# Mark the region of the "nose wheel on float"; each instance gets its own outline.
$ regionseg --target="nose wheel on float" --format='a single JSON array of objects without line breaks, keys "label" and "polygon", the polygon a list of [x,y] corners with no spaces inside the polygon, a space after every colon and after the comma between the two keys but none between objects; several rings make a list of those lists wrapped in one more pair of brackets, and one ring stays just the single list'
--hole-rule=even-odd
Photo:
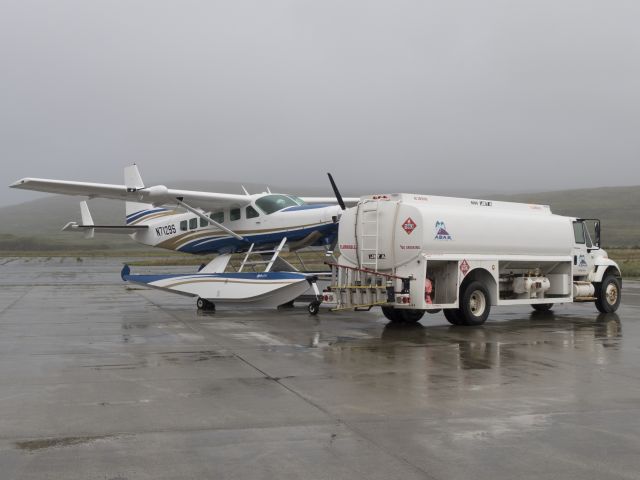
[{"label": "nose wheel on float", "polygon": [[313,315],[317,315],[320,309],[320,306],[321,302],[316,300],[309,303],[308,307],[307,307],[309,314]]},{"label": "nose wheel on float", "polygon": [[199,297],[197,300],[196,305],[198,309],[199,310],[204,311],[215,312],[215,304],[212,302],[203,298]]}]

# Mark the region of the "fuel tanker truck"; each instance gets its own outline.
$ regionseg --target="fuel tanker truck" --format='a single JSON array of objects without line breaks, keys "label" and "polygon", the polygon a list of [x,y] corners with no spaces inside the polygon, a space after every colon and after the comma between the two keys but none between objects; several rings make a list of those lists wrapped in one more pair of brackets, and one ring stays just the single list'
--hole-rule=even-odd
[{"label": "fuel tanker truck", "polygon": [[549,206],[495,201],[410,194],[389,194],[362,197],[357,205],[344,211],[339,221],[338,243],[340,255],[332,267],[331,285],[323,293],[323,302],[333,304],[334,308],[365,309],[380,305],[385,316],[392,322],[418,322],[426,312],[433,313],[443,310],[446,319],[453,325],[483,325],[493,306],[528,305],[538,311],[549,311],[555,303],[592,302],[600,312],[615,312],[620,305],[622,281],[619,267],[600,246],[600,222],[596,219],[575,218],[553,214]]}]

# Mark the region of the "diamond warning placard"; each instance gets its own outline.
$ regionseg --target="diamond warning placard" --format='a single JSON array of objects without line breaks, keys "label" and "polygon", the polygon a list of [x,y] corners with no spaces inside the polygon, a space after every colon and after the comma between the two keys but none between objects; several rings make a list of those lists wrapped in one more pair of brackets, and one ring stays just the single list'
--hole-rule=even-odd
[{"label": "diamond warning placard", "polygon": [[470,267],[467,261],[465,260],[464,260],[460,263],[460,267],[459,267],[464,277],[466,275],[470,269]]},{"label": "diamond warning placard", "polygon": [[417,226],[417,224],[409,217],[403,222],[402,227],[405,231],[407,234],[411,234],[413,231]]}]

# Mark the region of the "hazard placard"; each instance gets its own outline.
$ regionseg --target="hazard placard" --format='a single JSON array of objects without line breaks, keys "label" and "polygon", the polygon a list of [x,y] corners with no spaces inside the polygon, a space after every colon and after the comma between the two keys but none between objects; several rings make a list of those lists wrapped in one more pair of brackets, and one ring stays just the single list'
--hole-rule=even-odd
[{"label": "hazard placard", "polygon": [[470,267],[466,259],[462,259],[464,260],[460,263],[460,271],[462,272],[463,276],[467,276],[466,275],[470,269]]},{"label": "hazard placard", "polygon": [[417,226],[417,224],[409,217],[403,222],[402,227],[404,229],[407,234],[411,234],[413,231]]}]

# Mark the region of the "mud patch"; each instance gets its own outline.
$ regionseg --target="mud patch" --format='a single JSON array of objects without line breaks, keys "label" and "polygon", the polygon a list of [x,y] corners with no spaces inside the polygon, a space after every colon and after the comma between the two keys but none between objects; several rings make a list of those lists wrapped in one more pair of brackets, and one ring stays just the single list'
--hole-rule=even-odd
[{"label": "mud patch", "polygon": [[31,452],[50,448],[74,446],[93,442],[95,441],[112,437],[111,435],[105,435],[103,436],[95,436],[73,437],[52,438],[31,440],[15,442],[15,445],[18,449]]},{"label": "mud patch", "polygon": [[176,352],[163,354],[161,355],[164,360],[168,362],[181,365],[207,361],[222,358],[230,358],[234,356],[216,351],[194,351],[192,352]]}]

